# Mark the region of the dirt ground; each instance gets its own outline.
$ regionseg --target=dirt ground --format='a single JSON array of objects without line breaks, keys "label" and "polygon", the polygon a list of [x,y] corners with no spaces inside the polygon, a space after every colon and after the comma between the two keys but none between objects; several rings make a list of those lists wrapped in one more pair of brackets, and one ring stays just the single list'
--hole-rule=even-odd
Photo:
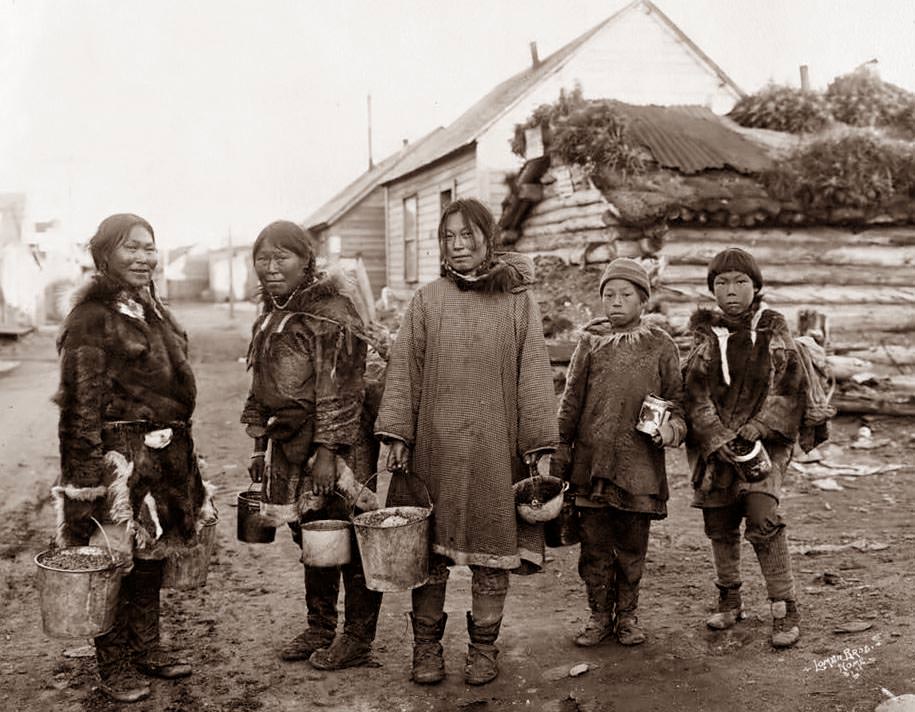
[{"label": "dirt ground", "polygon": [[[671,516],[653,527],[640,611],[649,641],[635,649],[610,642],[590,651],[574,647],[569,639],[585,618],[585,597],[576,569],[577,547],[549,550],[553,558],[544,574],[513,578],[500,642],[501,677],[482,689],[465,686],[460,672],[467,641],[463,612],[469,608],[469,574],[458,567],[452,575],[446,607],[450,617],[444,641],[448,678],[439,687],[421,688],[410,683],[409,593],[387,594],[384,600],[376,645],[377,666],[323,674],[302,663],[282,663],[275,654],[279,645],[303,627],[304,613],[302,574],[295,545],[281,531],[273,545],[247,545],[236,541],[234,498],[249,483],[245,468],[251,445],[237,422],[248,380],[242,357],[253,312],[240,307],[232,320],[224,308],[200,305],[176,309],[191,334],[200,393],[194,429],[200,451],[208,460],[208,476],[220,487],[218,540],[206,587],[190,592],[163,591],[163,633],[168,644],[185,652],[194,665],[194,676],[181,682],[153,681],[153,698],[128,708],[155,711],[342,710],[349,712],[455,710],[560,712],[701,710],[711,712],[738,710],[793,712],[872,710],[884,698],[881,687],[898,694],[913,692],[915,531],[910,523],[915,506],[915,421],[882,419],[869,420],[875,438],[892,441],[869,451],[849,447],[862,421],[845,417],[836,422],[829,462],[904,466],[890,473],[835,478],[842,491],[822,491],[798,471],[789,476],[782,508],[788,522],[803,621],[801,642],[793,649],[777,653],[768,644],[769,620],[764,588],[750,544],[743,545],[748,620],[729,632],[712,634],[703,625],[715,599],[711,558],[698,510],[691,509],[683,450],[670,453]],[[87,640],[49,640],[42,632],[32,557],[47,546],[55,523],[46,492],[57,474],[56,411],[49,400],[58,382],[52,332],[46,331],[0,348],[0,358],[20,360],[21,365],[0,379],[0,709],[27,712],[116,709],[97,690],[93,658],[85,656]],[[865,631],[839,634],[836,629],[853,621],[869,624]],[[580,662],[590,666],[585,674],[570,678],[568,670]]]}]

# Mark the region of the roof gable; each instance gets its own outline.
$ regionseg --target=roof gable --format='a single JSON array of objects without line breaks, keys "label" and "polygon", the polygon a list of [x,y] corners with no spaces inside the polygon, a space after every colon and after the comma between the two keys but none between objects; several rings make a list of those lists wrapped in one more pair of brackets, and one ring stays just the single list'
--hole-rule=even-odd
[{"label": "roof gable", "polygon": [[306,218],[303,223],[306,228],[315,231],[335,222],[362,200],[388,176],[404,159],[443,129],[439,127],[413,144],[408,144],[395,153],[389,156],[359,176]]},{"label": "roof gable", "polygon": [[672,31],[706,68],[739,95],[744,94],[734,81],[649,0],[634,0],[608,18],[570,42],[534,66],[530,66],[499,84],[420,149],[415,151],[388,174],[383,183],[389,184],[471,145],[502,116],[538,86],[565,66],[589,40],[627,13],[642,8],[651,14]]}]

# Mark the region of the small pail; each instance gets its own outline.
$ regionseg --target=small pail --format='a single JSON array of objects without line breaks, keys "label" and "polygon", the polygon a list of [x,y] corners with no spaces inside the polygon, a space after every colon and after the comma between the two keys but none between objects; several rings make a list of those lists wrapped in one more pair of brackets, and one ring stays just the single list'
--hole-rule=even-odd
[{"label": "small pail", "polygon": [[214,548],[216,536],[216,520],[215,522],[203,526],[198,533],[198,543],[191,547],[183,548],[166,556],[163,568],[162,587],[179,590],[194,589],[205,585],[210,561]]},{"label": "small pail", "polygon": [[352,528],[350,522],[342,520],[316,520],[301,524],[302,548],[302,561],[305,565],[315,567],[333,567],[348,564],[351,560],[351,537]]},{"label": "small pail", "polygon": [[37,581],[43,628],[46,635],[56,638],[93,637],[106,633],[113,627],[122,576],[109,550],[94,545],[45,550],[33,558],[38,568]]},{"label": "small pail", "polygon": [[237,493],[237,539],[242,542],[249,543],[272,543],[275,538],[276,528],[266,523],[260,512],[263,499],[263,491],[248,491]]},{"label": "small pail", "polygon": [[432,511],[431,497],[426,487],[426,493],[429,503],[428,507],[403,506],[385,508],[360,514],[352,518],[367,587],[374,591],[387,592],[411,590],[425,583],[428,579],[430,547],[430,526]]}]

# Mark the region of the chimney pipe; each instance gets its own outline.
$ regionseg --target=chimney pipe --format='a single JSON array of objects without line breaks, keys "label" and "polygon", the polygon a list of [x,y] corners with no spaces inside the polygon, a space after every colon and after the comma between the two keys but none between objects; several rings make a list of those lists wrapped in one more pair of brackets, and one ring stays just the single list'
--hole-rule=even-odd
[{"label": "chimney pipe", "polygon": [[809,91],[810,89],[809,74],[808,65],[804,64],[805,65],[800,65],[800,75],[801,89],[804,91]]},{"label": "chimney pipe", "polygon": [[402,147],[407,147],[407,146],[409,142],[407,138],[403,138],[402,141]]},{"label": "chimney pipe", "polygon": [[532,63],[532,67],[537,68],[540,64],[540,60],[536,41],[529,42],[529,44]]}]

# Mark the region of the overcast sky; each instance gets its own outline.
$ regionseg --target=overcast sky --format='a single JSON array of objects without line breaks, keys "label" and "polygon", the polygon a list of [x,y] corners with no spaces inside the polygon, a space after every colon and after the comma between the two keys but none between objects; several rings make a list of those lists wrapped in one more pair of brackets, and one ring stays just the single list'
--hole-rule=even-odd
[{"label": "overcast sky", "polygon": [[[366,94],[372,93],[375,160],[397,150],[403,138],[414,140],[437,126],[447,124],[499,82],[529,64],[528,42],[536,40],[542,58],[627,4],[622,0],[449,0],[324,0],[0,0],[0,190],[27,192],[31,220],[59,219],[68,234],[85,239],[107,213],[134,210],[151,220],[163,245],[224,242],[229,229],[237,242],[250,242],[263,225],[275,218],[302,219],[367,167]],[[877,58],[882,77],[915,92],[915,0],[656,0],[656,4],[745,90],[752,92],[770,80],[798,85],[798,65],[808,63],[813,85],[818,88],[863,62]]]}]

